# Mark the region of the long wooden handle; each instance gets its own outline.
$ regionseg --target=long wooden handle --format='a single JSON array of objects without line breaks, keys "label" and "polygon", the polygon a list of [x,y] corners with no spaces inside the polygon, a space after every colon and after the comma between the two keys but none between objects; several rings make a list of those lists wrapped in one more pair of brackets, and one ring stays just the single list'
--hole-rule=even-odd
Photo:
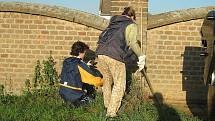
[{"label": "long wooden handle", "polygon": [[158,97],[155,95],[154,90],[148,77],[146,73],[145,69],[142,69],[141,72],[142,74],[145,78],[151,92],[153,96],[158,104],[162,104],[161,103]]}]

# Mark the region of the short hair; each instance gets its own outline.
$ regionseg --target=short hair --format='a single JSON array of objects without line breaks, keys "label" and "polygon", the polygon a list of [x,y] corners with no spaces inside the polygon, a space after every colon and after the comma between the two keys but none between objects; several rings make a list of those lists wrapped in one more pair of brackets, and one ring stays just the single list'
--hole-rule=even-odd
[{"label": "short hair", "polygon": [[134,16],[133,17],[135,21],[136,20],[136,16],[135,11],[133,7],[129,6],[130,7],[125,7],[123,12],[122,15],[126,15],[130,17]]},{"label": "short hair", "polygon": [[83,52],[89,49],[89,46],[84,43],[80,41],[78,41],[76,42],[72,45],[70,54],[76,56],[80,55],[78,54],[81,53],[85,53]]}]

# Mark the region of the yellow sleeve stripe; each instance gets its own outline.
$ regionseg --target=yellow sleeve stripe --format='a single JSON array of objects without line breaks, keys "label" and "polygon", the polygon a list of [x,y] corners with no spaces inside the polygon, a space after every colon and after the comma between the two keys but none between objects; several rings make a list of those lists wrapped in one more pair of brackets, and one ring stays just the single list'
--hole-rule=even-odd
[{"label": "yellow sleeve stripe", "polygon": [[102,86],[103,82],[104,81],[100,78],[102,77],[96,77],[88,72],[82,68],[83,67],[78,66],[79,71],[81,76],[82,82],[92,85],[97,86],[95,87]]},{"label": "yellow sleeve stripe", "polygon": [[77,90],[82,90],[82,88],[79,88],[75,87],[62,84],[59,85],[72,89]]}]

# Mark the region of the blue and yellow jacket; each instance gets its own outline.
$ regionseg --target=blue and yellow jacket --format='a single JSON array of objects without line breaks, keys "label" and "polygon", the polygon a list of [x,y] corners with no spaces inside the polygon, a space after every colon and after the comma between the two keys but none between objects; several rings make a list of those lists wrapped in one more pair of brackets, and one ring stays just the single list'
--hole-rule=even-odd
[{"label": "blue and yellow jacket", "polygon": [[64,60],[60,78],[61,78],[60,84],[60,88],[59,92],[60,94],[65,100],[73,102],[80,98],[81,96],[85,94],[84,90],[82,89],[83,83],[88,83],[86,84],[97,86],[95,87],[102,86],[103,82],[101,77],[94,72],[79,58],[73,57],[69,57]]}]

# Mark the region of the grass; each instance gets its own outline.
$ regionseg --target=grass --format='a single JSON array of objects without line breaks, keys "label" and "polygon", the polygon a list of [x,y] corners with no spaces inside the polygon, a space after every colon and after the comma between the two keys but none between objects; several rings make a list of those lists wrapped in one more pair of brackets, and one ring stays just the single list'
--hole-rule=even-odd
[{"label": "grass", "polygon": [[105,118],[105,110],[103,104],[103,98],[99,93],[94,102],[86,106],[78,108],[72,107],[67,106],[62,100],[59,96],[57,90],[38,90],[33,93],[26,93],[22,96],[12,96],[8,95],[0,97],[0,120],[3,121],[62,121],[106,121],[104,120],[111,121],[201,121],[195,117],[190,117],[183,113],[179,112],[172,108],[165,105],[160,109],[155,105],[151,102],[144,102],[136,101],[133,97],[129,99],[128,96],[123,100],[122,107],[119,112],[119,116],[115,118]]},{"label": "grass", "polygon": [[[127,88],[130,92],[125,96],[122,102],[122,105],[119,111],[119,116],[115,118],[108,118],[105,116],[106,114],[104,107],[102,95],[98,94],[94,102],[86,106],[78,108],[73,107],[66,105],[60,97],[57,89],[53,89],[52,85],[57,85],[58,75],[56,71],[54,65],[56,64],[51,56],[45,62],[44,60],[42,66],[38,60],[36,65],[35,70],[34,77],[32,81],[28,79],[26,81],[26,89],[29,90],[22,95],[23,96],[18,96],[4,95],[4,87],[0,85],[0,121],[200,121],[198,118],[189,116],[174,109],[165,104],[161,107],[155,104],[151,101],[147,101],[143,102],[140,98],[140,91],[139,86],[135,86],[137,81],[132,81],[132,78],[129,76],[128,80],[130,80]],[[125,75],[130,75],[129,73]],[[34,87],[33,89],[29,87]],[[30,93],[29,91],[33,91]]]}]

